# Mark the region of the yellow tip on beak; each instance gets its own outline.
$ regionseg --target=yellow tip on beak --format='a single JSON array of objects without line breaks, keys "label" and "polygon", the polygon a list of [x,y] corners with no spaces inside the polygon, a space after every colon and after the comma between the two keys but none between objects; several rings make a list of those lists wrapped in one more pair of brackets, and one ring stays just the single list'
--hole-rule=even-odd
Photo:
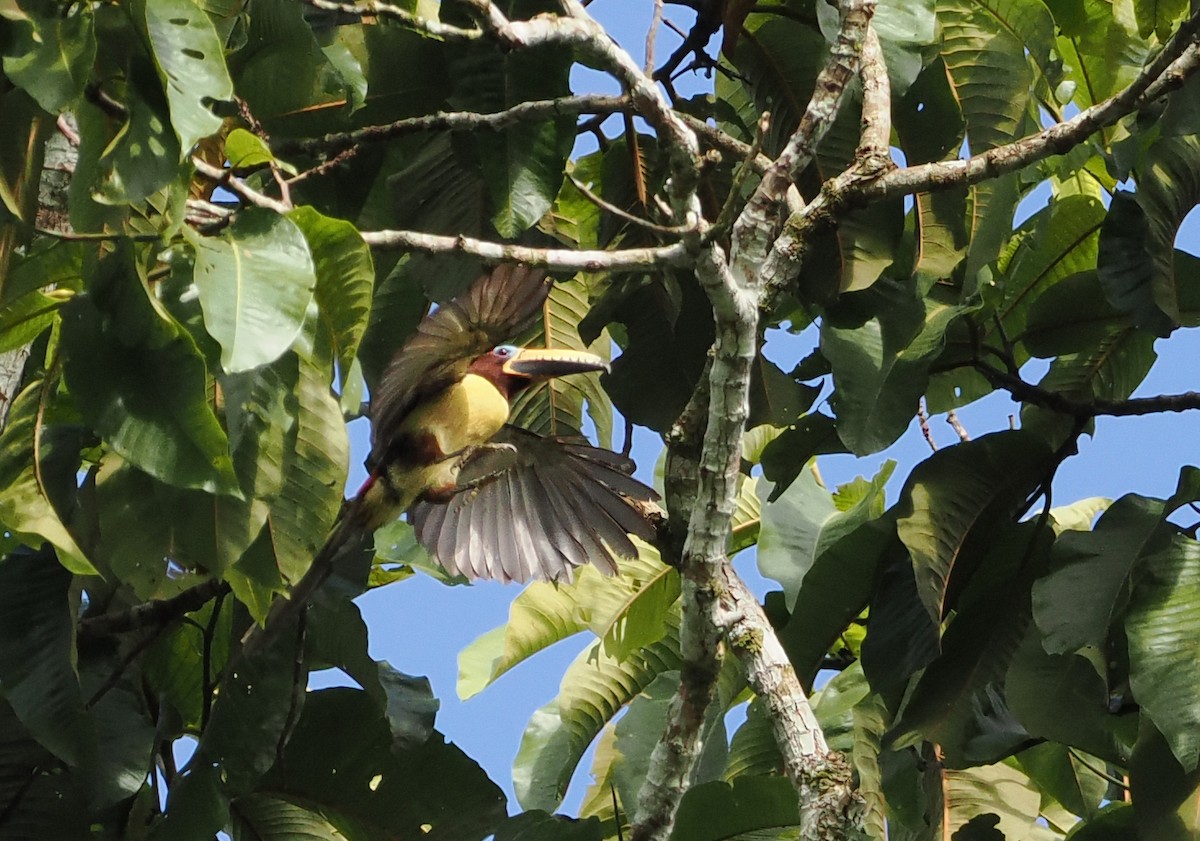
[{"label": "yellow tip on beak", "polygon": [[534,379],[544,379],[573,374],[609,370],[608,364],[598,356],[585,352],[562,349],[520,349],[517,354],[503,364],[504,373]]}]

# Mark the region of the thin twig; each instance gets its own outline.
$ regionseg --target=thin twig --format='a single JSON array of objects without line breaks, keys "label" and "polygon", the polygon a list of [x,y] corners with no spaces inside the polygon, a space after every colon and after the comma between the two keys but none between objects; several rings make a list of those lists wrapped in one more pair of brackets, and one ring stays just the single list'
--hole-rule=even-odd
[{"label": "thin twig", "polygon": [[955,432],[961,442],[969,442],[971,438],[968,432],[960,421],[955,411],[952,409],[947,412],[946,422]]},{"label": "thin twig", "polygon": [[660,225],[627,212],[612,204],[596,194],[572,173],[567,173],[567,177],[574,187],[596,206],[619,218],[654,232],[667,235],[680,235],[687,229],[681,227]]},{"label": "thin twig", "polygon": [[928,416],[924,398],[918,400],[917,415],[919,426],[923,436],[933,452],[937,452],[938,447],[933,437],[928,421]]}]

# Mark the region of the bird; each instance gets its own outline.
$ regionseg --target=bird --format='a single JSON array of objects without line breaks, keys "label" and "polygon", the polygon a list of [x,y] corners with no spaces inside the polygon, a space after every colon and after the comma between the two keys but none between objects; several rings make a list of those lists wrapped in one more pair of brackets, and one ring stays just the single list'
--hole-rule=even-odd
[{"label": "bird", "polygon": [[601,357],[577,350],[524,348],[503,343],[524,331],[543,307],[552,284],[544,272],[521,264],[503,264],[478,279],[465,293],[428,314],[388,365],[371,400],[372,448],[366,464],[370,474],[356,496],[355,518],[372,531],[407,510],[418,540],[450,574],[510,582],[571,580],[576,569],[590,562],[609,575],[617,571],[616,558],[636,556],[637,550],[629,535],[653,541],[656,527],[645,513],[659,495],[632,476],[634,463],[624,456],[593,446],[580,436],[542,436],[509,424],[510,404],[521,391],[545,379],[608,369]]},{"label": "bird", "polygon": [[552,285],[545,273],[521,264],[502,264],[477,279],[465,293],[428,313],[389,363],[373,393],[370,411],[372,430],[367,479],[348,502],[306,572],[292,584],[287,598],[276,599],[262,624],[251,626],[242,638],[241,658],[254,657],[303,611],[340,560],[361,553],[376,529],[407,512],[418,540],[451,575],[508,582],[539,580],[570,583],[576,570],[589,563],[608,575],[618,573],[617,560],[638,555],[630,535],[653,543],[661,517],[656,491],[632,477],[635,465],[628,457],[594,446],[581,436],[543,436],[509,424],[511,401],[526,388],[547,378],[607,369],[606,362],[592,354],[573,350],[524,348],[504,343],[526,330],[545,303]]}]

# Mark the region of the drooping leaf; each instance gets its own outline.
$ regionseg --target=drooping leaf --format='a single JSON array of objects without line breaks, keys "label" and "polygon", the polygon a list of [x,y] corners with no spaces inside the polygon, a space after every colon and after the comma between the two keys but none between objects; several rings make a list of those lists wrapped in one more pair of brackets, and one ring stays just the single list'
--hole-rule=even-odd
[{"label": "drooping leaf", "polygon": [[[585,402],[595,425],[600,446],[611,447],[612,421],[612,404],[601,386],[598,371],[571,376],[546,380],[522,391],[512,403],[509,422],[543,435],[577,435],[582,433]],[[578,324],[588,312],[587,288],[578,279],[564,283],[555,283],[543,307],[542,315],[529,333],[516,339],[521,346],[559,348],[592,352],[607,360],[612,342],[604,332],[588,345],[580,338]]]},{"label": "drooping leaf", "polygon": [[0,565],[0,692],[6,703],[39,744],[70,765],[78,767],[92,760],[96,747],[95,726],[85,710],[81,687],[72,661],[74,642],[68,592],[73,576],[47,552],[25,551],[10,553]]},{"label": "drooping leaf", "polygon": [[1200,761],[1200,662],[1192,630],[1200,620],[1200,542],[1178,533],[1164,546],[1146,558],[1142,566],[1144,573],[1133,589],[1125,622],[1130,661],[1130,685],[1143,711],[1163,735],[1185,772],[1193,772]]},{"label": "drooping leaf", "polygon": [[76,296],[63,311],[63,346],[66,353],[65,375],[69,389],[85,419],[115,452],[152,476],[179,487],[198,488],[212,493],[239,494],[225,432],[221,428],[208,401],[206,367],[194,341],[183,327],[163,311],[138,278],[127,251],[120,250],[103,261],[87,295]]},{"label": "drooping leaf", "polygon": [[96,43],[92,8],[80,7],[63,14],[51,3],[26,1],[7,4],[0,14],[5,19],[10,33],[3,57],[3,71],[10,80],[24,89],[49,113],[58,115],[82,95],[96,52]]},{"label": "drooping leaf", "polygon": [[171,123],[178,137],[182,155],[188,155],[196,143],[220,130],[221,120],[210,108],[209,103],[227,102],[233,98],[233,86],[225,64],[222,44],[209,17],[200,7],[188,0],[140,0],[134,7],[139,24],[143,25],[170,105]]},{"label": "drooping leaf", "polygon": [[1004,838],[1024,838],[1038,816],[1040,803],[1040,793],[1025,774],[1008,763],[999,763],[982,767],[959,770],[945,770],[941,772],[946,825],[941,829],[945,836],[951,837],[969,822],[980,817],[994,816],[998,820],[992,821]]},{"label": "drooping leaf", "polygon": [[756,831],[775,830],[798,826],[800,818],[795,791],[787,779],[780,776],[742,776],[729,783],[719,781],[707,783],[690,789],[682,799],[671,837],[675,841],[720,841],[741,837]]},{"label": "drooping leaf", "polygon": [[888,462],[877,476],[872,479],[860,499],[847,510],[839,510],[829,492],[824,489],[811,471],[805,472],[777,501],[764,504],[757,556],[760,573],[782,583],[789,611],[793,609],[807,573],[817,564],[828,549],[859,526],[882,513],[883,502],[882,491],[894,467],[894,462]]},{"label": "drooping leaf", "polygon": [[317,283],[312,255],[304,234],[297,224],[272,212],[253,208],[238,214],[236,221],[218,237],[205,237],[184,231],[196,253],[196,278],[207,331],[222,345],[222,367],[231,374],[273,362],[290,346],[301,330]]},{"label": "drooping leaf", "polygon": [[1085,648],[1103,649],[1113,623],[1120,615],[1128,599],[1131,573],[1142,560],[1163,550],[1169,541],[1169,533],[1162,525],[1163,507],[1160,501],[1130,494],[1116,501],[1098,521],[1094,531],[1074,531],[1062,534],[1054,544],[1051,567],[1046,575],[1034,582],[1032,592],[1034,617],[1044,637],[1045,650],[1051,654],[1069,654]]},{"label": "drooping leaf", "polygon": [[1019,430],[992,434],[939,451],[912,471],[902,493],[897,524],[898,534],[911,553],[921,598],[935,624],[942,622],[951,578],[964,555],[969,541],[984,539],[995,525],[994,519],[1015,507],[1040,479],[1049,451],[1037,436]]},{"label": "drooping leaf", "polygon": [[53,545],[60,563],[70,571],[80,574],[95,574],[96,570],[67,527],[55,505],[56,495],[48,485],[52,477],[46,474],[41,439],[45,432],[42,401],[47,397],[48,384],[35,379],[13,402],[0,439],[0,523],[17,537],[28,539],[33,546],[44,540]]},{"label": "drooping leaf", "polygon": [[959,315],[959,308],[921,299],[911,283],[884,278],[854,300],[844,299],[842,312],[828,316],[822,325],[821,350],[833,368],[835,390],[830,400],[838,420],[837,432],[840,439],[854,454],[865,455],[886,448],[900,436],[916,414],[917,402],[927,385],[929,364],[942,347],[946,328]]},{"label": "drooping leaf", "polygon": [[64,774],[57,766],[58,758],[35,740],[6,703],[0,701],[0,797],[7,806],[4,824],[4,835],[12,841],[38,841],[49,838],[80,838],[89,835],[87,794],[79,777],[73,774]]},{"label": "drooping leaf", "polygon": [[1137,836],[1152,841],[1166,841],[1177,838],[1194,837],[1200,830],[1200,770],[1181,762],[1170,738],[1157,730],[1151,722],[1143,720],[1135,749],[1129,763],[1129,783],[1137,826]]},{"label": "drooping leaf", "polygon": [[326,331],[343,380],[349,373],[368,323],[375,272],[370,251],[353,225],[347,222],[322,215],[310,207],[300,207],[287,216],[303,231],[312,255],[316,276],[315,297],[319,310],[322,329]]},{"label": "drooping leaf", "polygon": [[1073,813],[1087,819],[1094,817],[1100,810],[1108,785],[1107,781],[1097,774],[1096,767],[1103,768],[1103,761],[1095,757],[1081,756],[1064,745],[1050,742],[1034,746],[1020,753],[1017,758],[1022,768],[1036,785]]}]

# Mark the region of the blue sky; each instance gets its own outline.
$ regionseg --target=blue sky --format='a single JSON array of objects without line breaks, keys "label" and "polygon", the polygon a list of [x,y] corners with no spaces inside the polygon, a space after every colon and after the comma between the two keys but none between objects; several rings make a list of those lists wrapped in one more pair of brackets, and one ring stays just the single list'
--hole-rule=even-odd
[{"label": "blue sky", "polygon": [[[483,633],[506,621],[509,604],[520,588],[490,583],[449,589],[421,575],[367,594],[358,600],[371,631],[372,655],[407,673],[428,675],[441,702],[437,728],[477,760],[512,799],[511,764],[530,714],[557,693],[559,679],[568,664],[592,638],[585,634],[560,644],[525,663],[468,702],[459,702],[455,692],[458,652]],[[1200,426],[1196,413],[1133,418],[1098,418],[1095,436],[1081,439],[1080,453],[1063,464],[1053,488],[1056,506],[1091,496],[1117,497],[1130,491],[1163,498],[1173,492],[1180,463],[1195,462]],[[908,471],[931,453],[914,422],[902,439],[884,452],[861,460],[848,456],[822,457],[819,470],[830,487],[861,475],[872,476],[886,458],[899,463],[888,489],[888,502],[893,502]],[[1137,394],[1141,396],[1199,388],[1200,330],[1182,330],[1155,345],[1160,359]],[[652,4],[599,0],[589,8],[640,61]],[[973,437],[1005,428],[1018,408],[1005,394],[994,394],[962,410],[958,416]],[[768,353],[786,370],[813,347],[812,335],[780,338],[768,343]],[[655,435],[639,429],[634,454],[647,481],[660,447]],[[366,425],[352,425],[353,469],[348,485],[351,491],[362,481],[361,463],[368,449]],[[1188,218],[1178,244],[1192,253],[1200,253],[1200,219]],[[575,90],[616,91],[616,86],[588,71],[579,72]],[[563,811],[572,814],[586,785],[587,758],[573,784]],[[757,574],[752,558],[742,557],[737,565],[760,593],[769,587]],[[930,419],[934,437],[944,446],[957,438],[941,416]],[[660,36],[656,59],[661,63],[679,39],[666,29]],[[691,12],[668,4],[666,14],[685,29],[691,24]],[[1022,209],[1026,215],[1036,209],[1036,199]],[[1041,372],[1027,368],[1026,376],[1035,380]],[[693,84],[698,89],[709,83],[700,76]]]}]

